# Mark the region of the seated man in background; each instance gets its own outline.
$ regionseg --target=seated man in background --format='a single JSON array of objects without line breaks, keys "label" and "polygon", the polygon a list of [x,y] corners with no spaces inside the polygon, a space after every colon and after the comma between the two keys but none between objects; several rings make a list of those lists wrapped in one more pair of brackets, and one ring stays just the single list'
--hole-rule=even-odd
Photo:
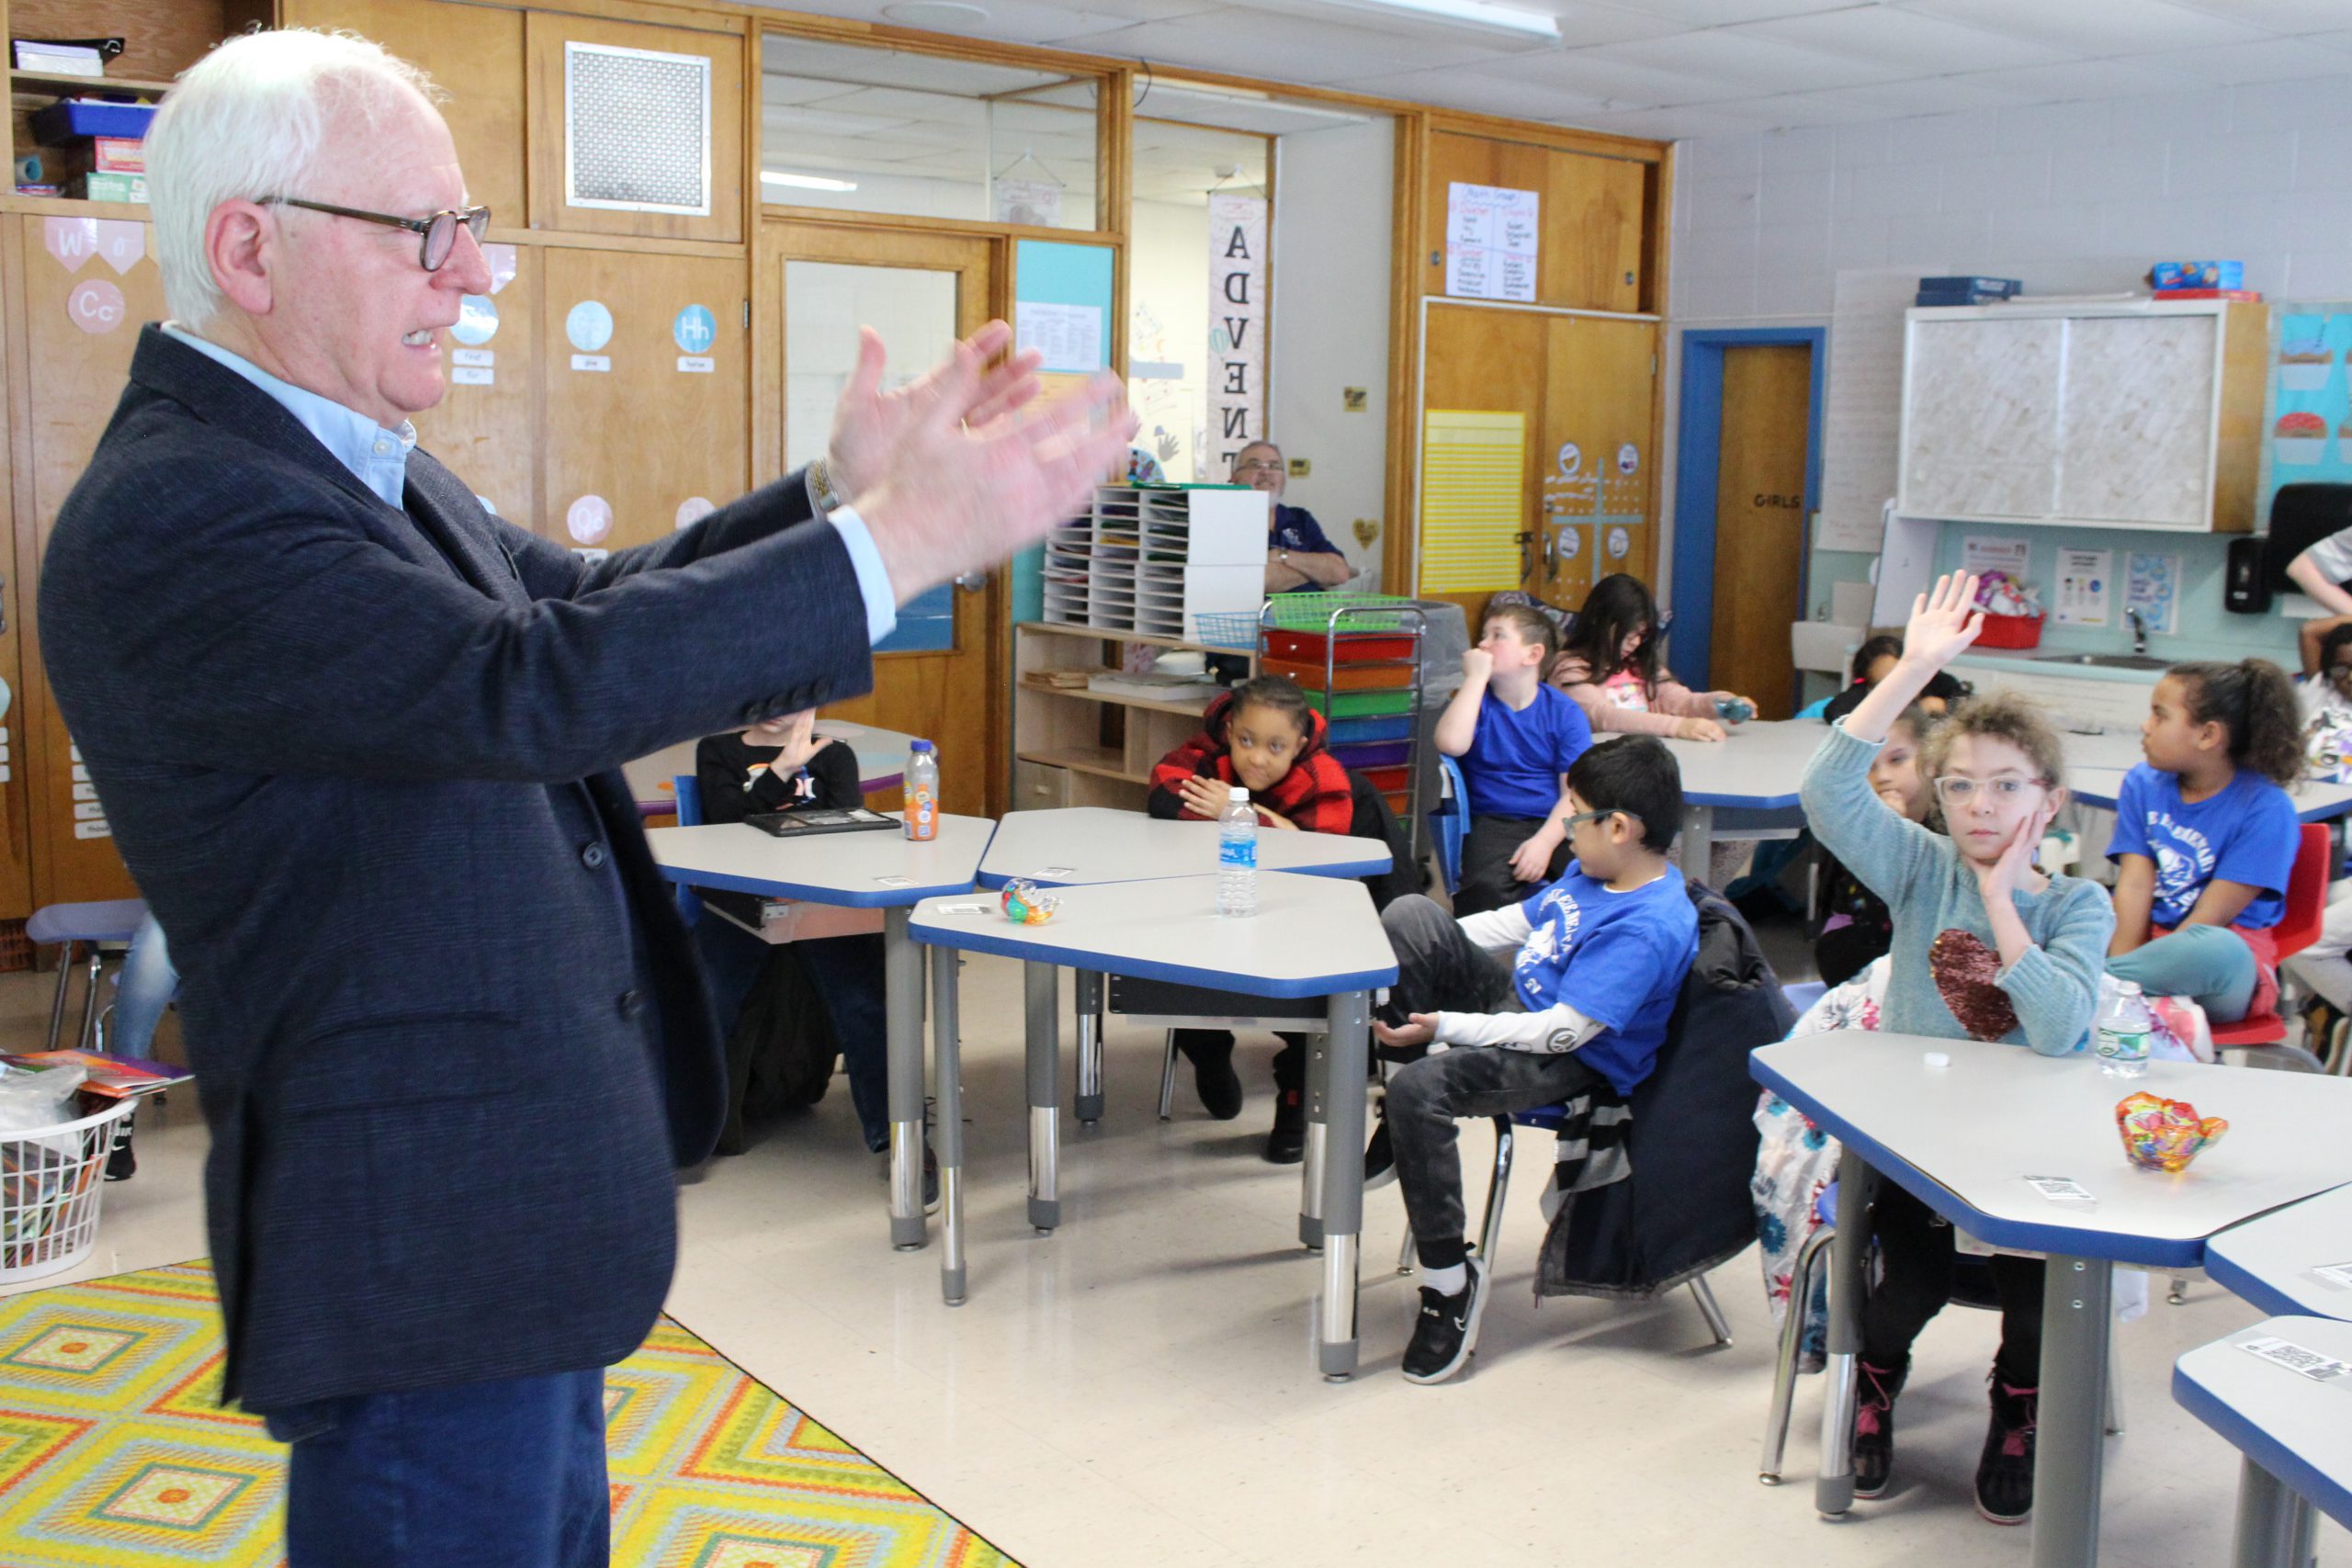
[{"label": "seated man in background", "polygon": [[1268,552],[1264,585],[1267,593],[1332,589],[1343,585],[1355,572],[1346,557],[1329,541],[1312,514],[1304,509],[1281,504],[1288,473],[1280,449],[1269,441],[1248,444],[1235,457],[1232,479],[1268,494],[1272,501]]}]

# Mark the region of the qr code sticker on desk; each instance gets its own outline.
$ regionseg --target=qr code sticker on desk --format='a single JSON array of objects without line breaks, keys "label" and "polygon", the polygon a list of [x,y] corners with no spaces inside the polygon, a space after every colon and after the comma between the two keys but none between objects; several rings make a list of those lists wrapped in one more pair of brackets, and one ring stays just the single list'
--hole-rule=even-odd
[{"label": "qr code sticker on desk", "polygon": [[2093,1193],[2071,1179],[2053,1177],[2028,1176],[2022,1179],[2045,1199],[2055,1201],[2087,1202],[2096,1201]]},{"label": "qr code sticker on desk", "polygon": [[2315,1267],[2312,1271],[2320,1280],[2336,1289],[2352,1290],[2352,1261]]},{"label": "qr code sticker on desk", "polygon": [[2262,1359],[2316,1382],[2330,1382],[2352,1374],[2352,1366],[2274,1336],[2240,1342],[2241,1348]]}]

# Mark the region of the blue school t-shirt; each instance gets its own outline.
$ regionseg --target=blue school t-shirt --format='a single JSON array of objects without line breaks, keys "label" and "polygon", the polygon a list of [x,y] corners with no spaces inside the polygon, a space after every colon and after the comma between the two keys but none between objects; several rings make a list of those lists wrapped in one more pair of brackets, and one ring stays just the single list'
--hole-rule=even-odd
[{"label": "blue school t-shirt", "polygon": [[1580,705],[1555,686],[1539,682],[1534,702],[1516,712],[1489,687],[1483,696],[1470,750],[1457,760],[1464,776],[1471,816],[1547,817],[1559,802],[1561,775],[1593,743],[1589,722]]},{"label": "blue school t-shirt", "polygon": [[2259,774],[2241,769],[2222,790],[2204,801],[2189,805],[2181,798],[2177,777],[2143,762],[2131,769],[2118,795],[2115,829],[2108,852],[2111,862],[2129,852],[2144,855],[2155,864],[2155,881],[2151,918],[2154,924],[2175,928],[2187,919],[2208,884],[2219,878],[2263,888],[2231,924],[2259,930],[2276,925],[2283,915],[2284,895],[2300,845],[2300,822],[2286,791]]},{"label": "blue school t-shirt", "polygon": [[1525,900],[1521,908],[1533,929],[1515,956],[1513,981],[1519,998],[1531,1012],[1564,1004],[1607,1026],[1574,1054],[1605,1077],[1621,1096],[1629,1096],[1651,1073],[1682,984],[1697,952],[1697,916],[1681,877],[1670,872],[1631,892],[1614,892],[1582,873],[1579,862],[1571,862],[1562,878]]}]

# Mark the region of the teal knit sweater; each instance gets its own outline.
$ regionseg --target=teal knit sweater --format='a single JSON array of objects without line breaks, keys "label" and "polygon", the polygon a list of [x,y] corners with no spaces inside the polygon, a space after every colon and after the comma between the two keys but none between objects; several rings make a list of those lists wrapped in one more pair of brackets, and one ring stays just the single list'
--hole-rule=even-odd
[{"label": "teal knit sweater", "polygon": [[1894,918],[1890,973],[1881,1027],[1894,1032],[2024,1043],[2042,1055],[2063,1055],[2080,1048],[2093,1021],[2099,976],[2116,921],[2106,890],[2082,878],[2055,874],[2043,893],[2014,893],[2018,913],[2035,945],[2004,970],[1973,874],[1951,840],[1900,817],[1874,795],[1866,775],[1880,745],[1848,735],[1842,721],[1834,726],[1807,769],[1800,795],[1811,830],[1827,851],[1887,903]]}]

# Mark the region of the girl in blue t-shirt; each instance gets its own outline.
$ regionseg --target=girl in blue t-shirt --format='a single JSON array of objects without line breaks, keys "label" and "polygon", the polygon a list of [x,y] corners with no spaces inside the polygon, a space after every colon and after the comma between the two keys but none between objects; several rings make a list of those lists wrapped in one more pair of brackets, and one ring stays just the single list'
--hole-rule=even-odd
[{"label": "girl in blue t-shirt", "polygon": [[2299,845],[2301,827],[2283,786],[2300,779],[2302,761],[2299,706],[2294,688],[2282,669],[2253,658],[2234,664],[2206,662],[2176,664],[2156,685],[2142,731],[2145,762],[2132,769],[2120,791],[2109,858],[2117,864],[2116,922],[2107,969],[2152,994],[2187,996],[2218,1024],[2275,1007],[2277,954],[2273,939]]}]

